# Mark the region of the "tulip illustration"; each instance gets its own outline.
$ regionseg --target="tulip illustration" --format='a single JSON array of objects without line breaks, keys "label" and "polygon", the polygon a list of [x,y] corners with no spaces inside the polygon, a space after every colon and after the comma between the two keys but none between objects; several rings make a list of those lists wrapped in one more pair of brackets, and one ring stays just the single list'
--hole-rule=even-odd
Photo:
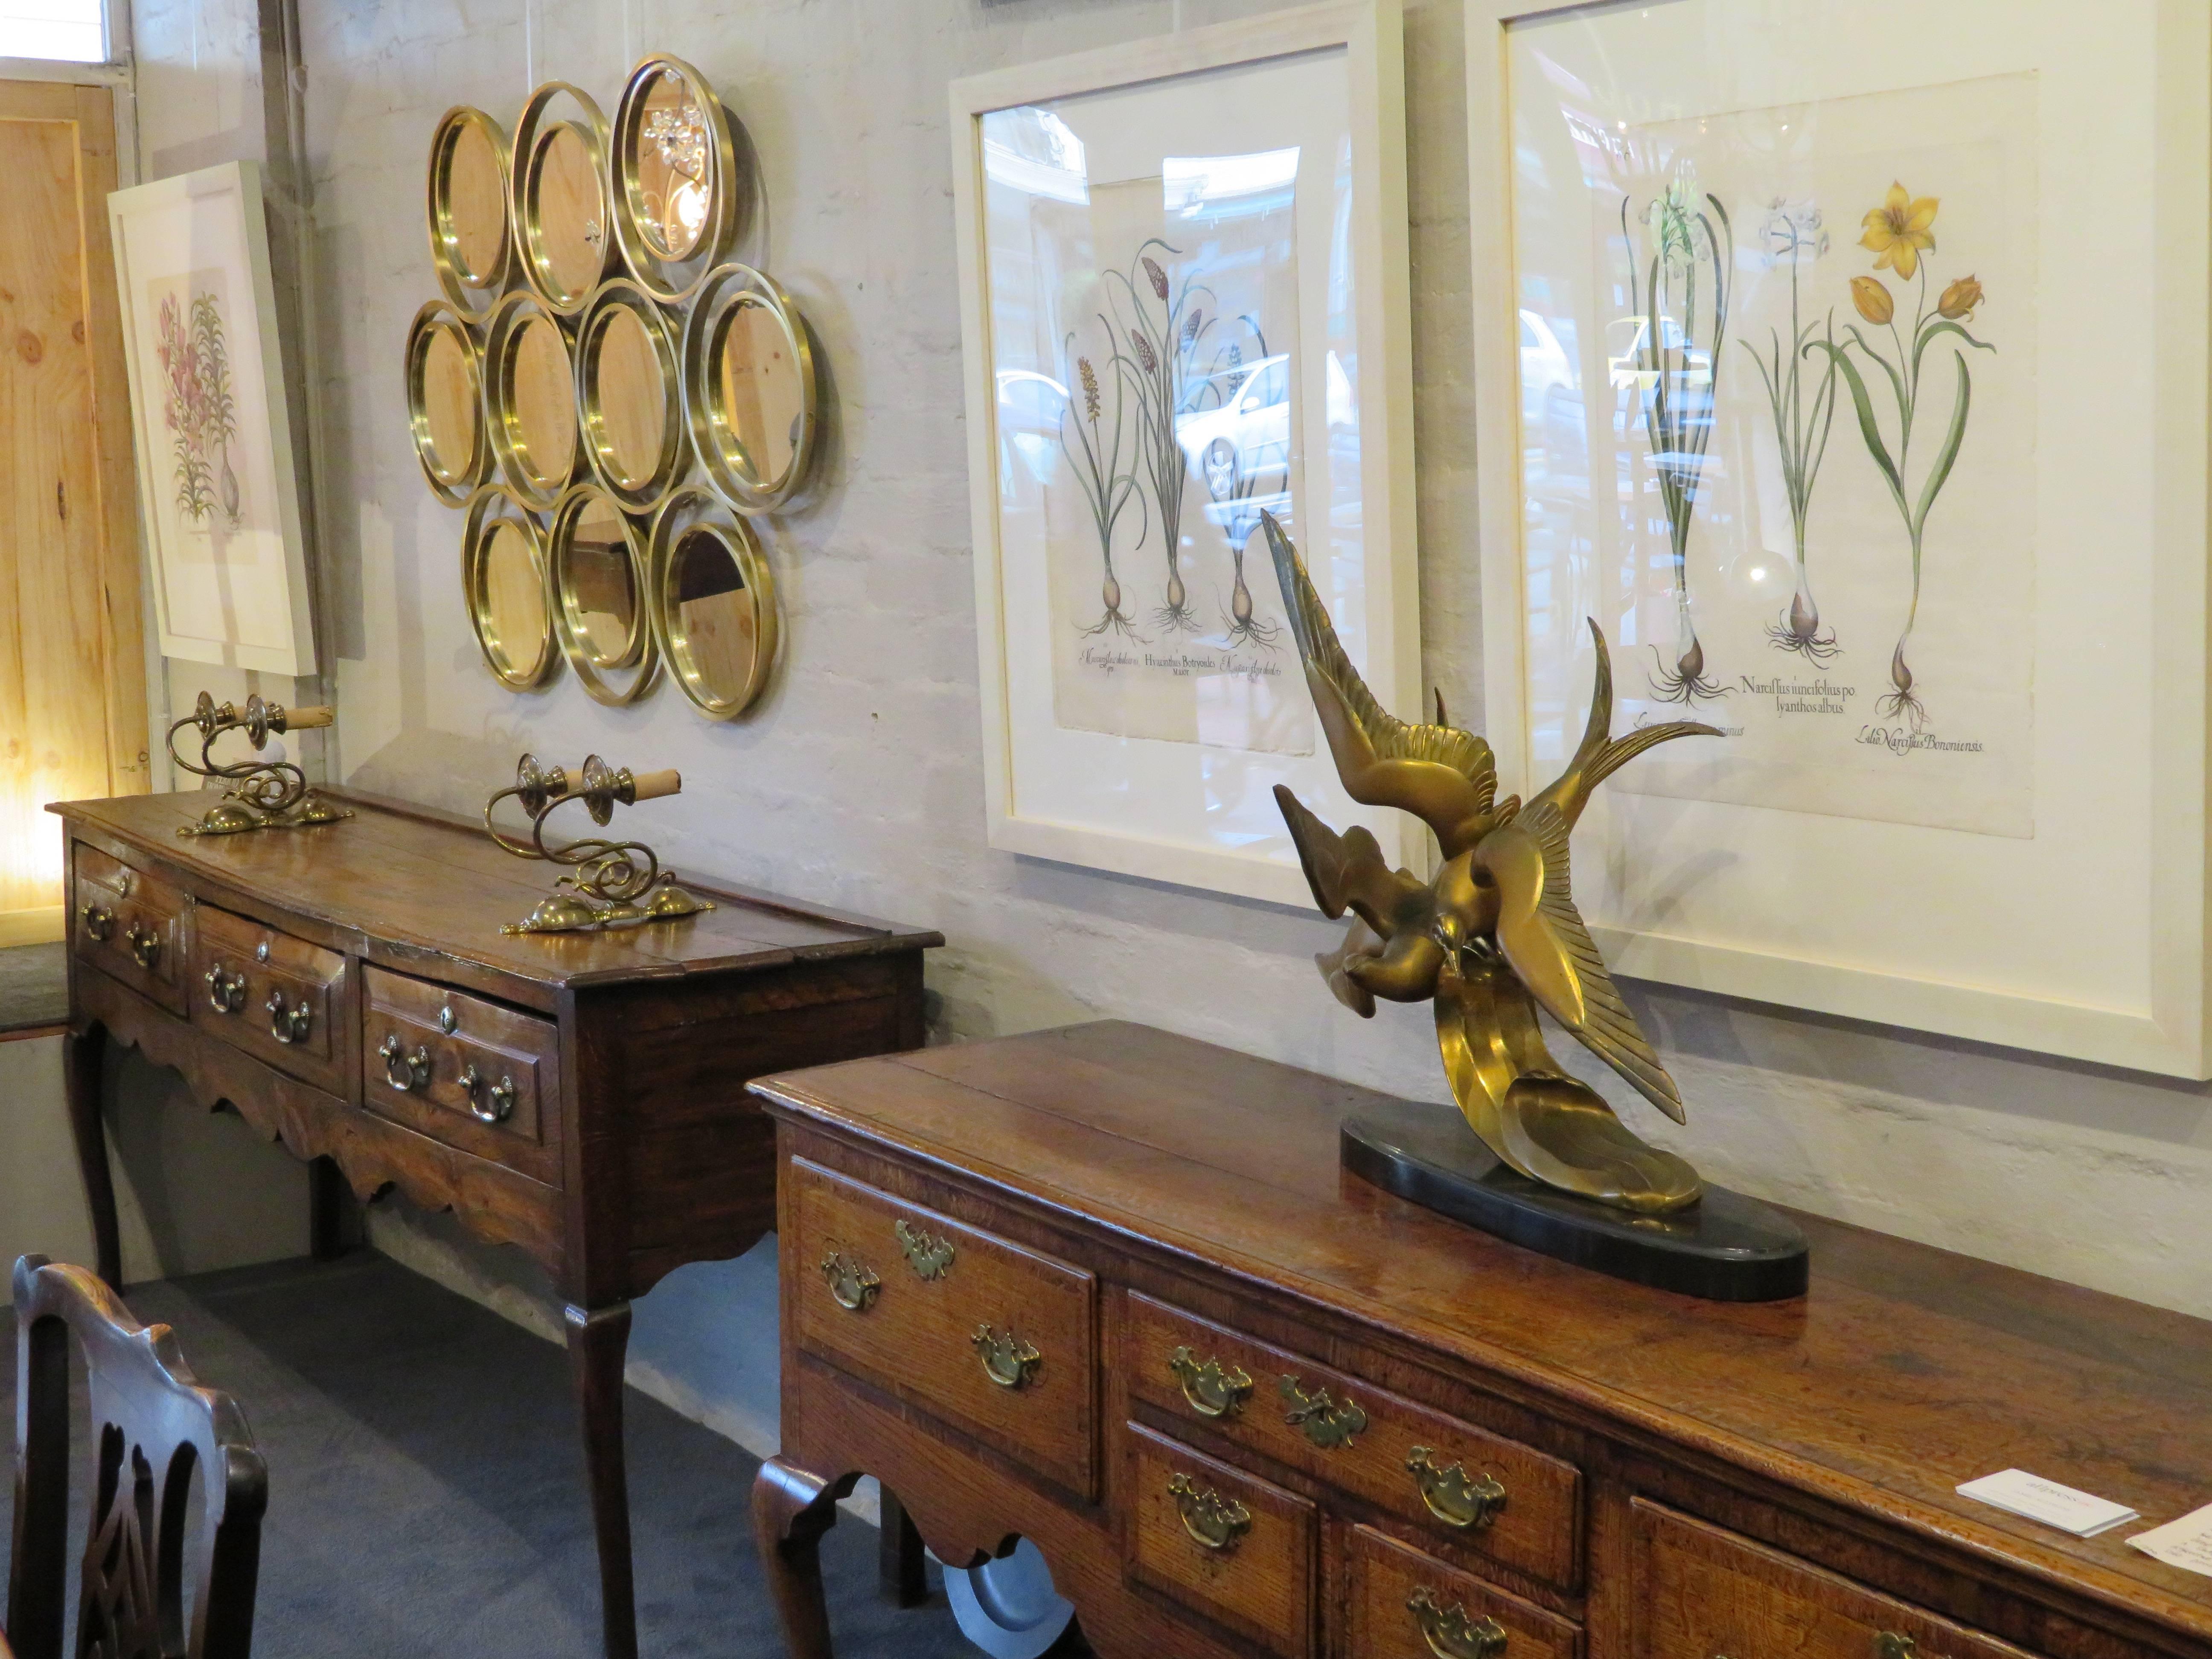
[{"label": "tulip illustration", "polygon": [[[1850,285],[1854,307],[1868,325],[1889,331],[1893,352],[1886,356],[1856,324],[1848,325],[1846,342],[1816,341],[1808,349],[1824,350],[1850,390],[1863,441],[1892,495],[1908,536],[1911,563],[1911,599],[1890,665],[1892,690],[1875,705],[1882,718],[1906,718],[1917,731],[1925,725],[1928,714],[1906,656],[1921,596],[1924,534],[1929,513],[1953,470],[1966,429],[1972,392],[1967,348],[1993,352],[1995,346],[1970,334],[1964,323],[1984,298],[1981,283],[1972,275],[1953,281],[1929,306],[1925,253],[1934,252],[1938,198],[1911,198],[1901,183],[1893,183],[1883,204],[1865,215],[1861,246],[1876,253],[1875,270],[1887,268],[1917,286],[1910,343],[1898,325],[1895,296],[1875,276],[1854,276]],[[1916,422],[1923,411],[1923,374],[1934,346],[1947,335],[1964,343],[1948,351],[1956,373],[1948,421],[1916,491],[1909,484]],[[1885,433],[1854,352],[1881,368],[1897,410],[1894,443]]]}]

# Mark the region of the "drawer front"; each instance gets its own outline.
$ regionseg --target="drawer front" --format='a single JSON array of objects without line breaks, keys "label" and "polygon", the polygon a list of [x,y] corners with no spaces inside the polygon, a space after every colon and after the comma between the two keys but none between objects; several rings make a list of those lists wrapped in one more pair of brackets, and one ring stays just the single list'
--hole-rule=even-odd
[{"label": "drawer front", "polygon": [[128,866],[95,848],[79,842],[75,847],[75,893],[70,921],[71,947],[79,959],[94,965],[179,1016],[187,1012],[187,974],[190,967],[187,918],[192,902],[185,890],[160,877]]},{"label": "drawer front", "polygon": [[1353,1527],[1347,1535],[1349,1652],[1363,1659],[1578,1659],[1582,1645],[1580,1628],[1365,1526]]},{"label": "drawer front", "polygon": [[1132,1291],[1125,1366],[1133,1395],[1355,1494],[1468,1549],[1565,1591],[1580,1585],[1581,1480],[1578,1470],[1556,1458]]},{"label": "drawer front", "polygon": [[553,1187],[562,1185],[558,1029],[555,1024],[425,981],[365,964],[361,1045],[362,1103],[368,1110],[460,1151],[505,1165]]},{"label": "drawer front", "polygon": [[196,911],[197,940],[187,998],[191,1022],[211,1035],[283,1069],[341,1094],[347,1091],[347,961],[343,956],[228,911],[204,905]]},{"label": "drawer front", "polygon": [[915,1403],[1089,1500],[1096,1498],[1096,1282],[1090,1273],[795,1158],[787,1164],[788,1298],[798,1344]]},{"label": "drawer front", "polygon": [[2024,1651],[1764,1546],[1640,1498],[1633,1501],[1638,1654],[1640,1659],[1713,1659],[1713,1656],[1790,1655],[1795,1659],[2027,1659]]},{"label": "drawer front", "polygon": [[1286,1659],[1305,1659],[1314,1650],[1317,1511],[1310,1501],[1133,1423],[1124,1427],[1127,1443],[1125,1560],[1130,1577]]}]

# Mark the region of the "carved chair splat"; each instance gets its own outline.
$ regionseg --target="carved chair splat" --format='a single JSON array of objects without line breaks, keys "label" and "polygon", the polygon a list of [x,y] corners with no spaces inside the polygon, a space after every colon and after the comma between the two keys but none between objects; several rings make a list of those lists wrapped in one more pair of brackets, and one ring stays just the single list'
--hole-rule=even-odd
[{"label": "carved chair splat", "polygon": [[[86,1358],[94,1474],[90,1523],[79,1570],[77,1659],[247,1659],[250,1651],[267,1472],[240,1410],[228,1395],[200,1386],[167,1325],[143,1326],[91,1272],[29,1255],[16,1262],[13,1283],[17,1325],[16,1481],[4,1640],[19,1659],[62,1659],[68,1559],[69,1343],[74,1337]],[[201,1521],[192,1537],[191,1506],[195,1471],[200,1475]],[[185,1574],[194,1586],[186,1631]]]}]

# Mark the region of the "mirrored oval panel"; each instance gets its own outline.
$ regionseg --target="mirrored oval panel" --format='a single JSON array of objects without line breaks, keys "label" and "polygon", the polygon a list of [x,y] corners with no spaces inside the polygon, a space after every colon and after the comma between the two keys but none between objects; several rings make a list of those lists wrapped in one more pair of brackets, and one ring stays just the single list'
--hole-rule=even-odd
[{"label": "mirrored oval panel", "polygon": [[598,384],[605,439],[605,453],[621,481],[632,488],[644,484],[657,467],[666,437],[665,392],[659,359],[647,326],[636,314],[626,309],[611,313],[600,341]]},{"label": "mirrored oval panel", "polygon": [[471,314],[481,314],[497,294],[506,275],[509,252],[506,133],[483,111],[457,106],[442,118],[433,137],[428,181],[428,215],[434,265],[448,297]]},{"label": "mirrored oval panel", "polygon": [[489,469],[490,453],[483,408],[481,350],[460,313],[446,301],[433,301],[419,310],[410,325],[404,349],[404,380],[411,435],[426,481],[434,496],[448,506],[462,507]]},{"label": "mirrored oval panel", "polygon": [[481,435],[481,411],[475,354],[457,329],[443,327],[432,331],[427,342],[422,368],[422,403],[428,452],[434,466],[449,481],[458,481],[468,473]]},{"label": "mirrored oval panel", "polygon": [[718,363],[717,402],[739,451],[739,461],[757,485],[771,489],[787,474],[799,450],[807,402],[800,364],[784,319],[763,301],[750,297],[734,309],[725,331]]},{"label": "mirrored oval panel", "polygon": [[635,651],[644,617],[627,523],[614,501],[594,489],[585,495],[565,526],[559,595],[574,638],[585,657],[596,668],[623,667]]},{"label": "mirrored oval panel", "polygon": [[532,482],[544,489],[556,490],[568,483],[574,466],[578,431],[571,362],[566,337],[552,319],[534,315],[521,324],[510,347],[512,386],[510,405],[518,458]]},{"label": "mirrored oval panel", "polygon": [[485,647],[504,678],[534,680],[551,647],[544,630],[543,584],[533,549],[523,527],[512,520],[497,520],[489,526],[484,548],[483,584]]},{"label": "mirrored oval panel", "polygon": [[776,648],[779,618],[772,578],[750,525],[726,514],[702,487],[692,484],[672,496],[655,526],[652,552],[653,620],[663,653],[684,695],[704,713],[716,719],[732,719],[753,703],[765,684]]},{"label": "mirrored oval panel", "polygon": [[548,299],[561,306],[581,305],[605,272],[609,246],[604,175],[599,154],[586,129],[575,123],[562,123],[547,129],[537,142],[537,152],[531,159],[525,205],[536,261]]},{"label": "mirrored oval panel", "polygon": [[638,225],[653,252],[665,259],[684,260],[698,250],[712,218],[714,189],[711,114],[684,74],[672,68],[661,68],[650,75],[638,98],[641,112],[634,159],[639,202]]},{"label": "mirrored oval panel", "polygon": [[666,494],[683,459],[681,389],[677,379],[673,349],[659,310],[636,284],[617,277],[603,285],[585,310],[580,328],[578,388],[585,429],[585,449],[599,480],[628,512],[647,512]]}]

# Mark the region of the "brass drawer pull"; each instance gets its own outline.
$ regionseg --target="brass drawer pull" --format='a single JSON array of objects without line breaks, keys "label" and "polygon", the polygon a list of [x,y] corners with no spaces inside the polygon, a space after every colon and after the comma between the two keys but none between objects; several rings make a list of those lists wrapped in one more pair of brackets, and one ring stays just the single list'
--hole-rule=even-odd
[{"label": "brass drawer pull", "polygon": [[1413,1591],[1407,1604],[1431,1654],[1438,1659],[1493,1659],[1504,1651],[1508,1643],[1508,1632],[1494,1618],[1471,1619],[1461,1604],[1443,1608],[1427,1588],[1419,1586]]},{"label": "brass drawer pull", "polygon": [[432,1057],[426,1045],[419,1045],[411,1055],[406,1053],[397,1034],[389,1034],[376,1051],[385,1062],[387,1081],[395,1091],[407,1092],[428,1086],[431,1078]]},{"label": "brass drawer pull", "polygon": [[990,1381],[1001,1387],[1018,1390],[1031,1380],[1042,1358],[1040,1352],[1010,1329],[1003,1337],[988,1322],[978,1328],[971,1339]]},{"label": "brass drawer pull", "polygon": [[955,1261],[956,1249],[949,1240],[941,1239],[901,1219],[896,1220],[893,1231],[913,1272],[927,1282],[943,1279]]},{"label": "brass drawer pull", "polygon": [[1886,1630],[1877,1632],[1875,1642],[1876,1659],[1919,1659],[1915,1638],[1908,1635]]},{"label": "brass drawer pull", "polygon": [[1461,1462],[1439,1469],[1429,1447],[1413,1447],[1406,1466],[1412,1474],[1425,1506],[1433,1516],[1456,1528],[1481,1528],[1489,1526],[1505,1505],[1507,1495],[1504,1486],[1488,1473],[1471,1480]]},{"label": "brass drawer pull", "polygon": [[143,928],[134,921],[126,930],[125,936],[133,957],[143,969],[151,970],[159,957],[161,943],[161,935],[150,928]]},{"label": "brass drawer pull", "polygon": [[1193,1476],[1178,1473],[1171,1475],[1167,1490],[1176,1505],[1183,1527],[1191,1538],[1208,1550],[1223,1553],[1231,1552],[1253,1525],[1251,1513],[1240,1501],[1223,1498],[1213,1488],[1199,1489]]},{"label": "brass drawer pull", "polygon": [[[280,1043],[289,1045],[307,1040],[313,1021],[313,1006],[304,999],[289,1005],[281,990],[273,990],[264,1007],[270,1018],[270,1035]],[[418,1084],[428,1081],[428,1059],[427,1049],[417,1052],[422,1064],[422,1074],[414,1080]],[[405,1086],[395,1082],[394,1087]]]},{"label": "brass drawer pull", "polygon": [[217,963],[210,967],[204,977],[208,988],[208,1000],[213,1011],[226,1014],[237,1014],[244,1006],[247,982],[243,974],[228,974],[221,964]]},{"label": "brass drawer pull", "polygon": [[1188,1405],[1202,1417],[1218,1419],[1235,1415],[1251,1395],[1254,1385],[1251,1377],[1239,1367],[1231,1366],[1225,1370],[1217,1358],[1209,1358],[1201,1365],[1188,1346],[1178,1346],[1167,1362],[1170,1373],[1176,1378]]},{"label": "brass drawer pull", "polygon": [[[488,1084],[473,1061],[464,1067],[459,1080],[467,1099],[471,1115],[489,1125],[504,1122],[513,1115],[519,1091],[511,1076],[503,1075],[497,1084]],[[478,1097],[480,1091],[485,1098],[480,1102]]]},{"label": "brass drawer pull", "polygon": [[1289,1408],[1285,1421],[1300,1429],[1313,1445],[1326,1449],[1346,1446],[1369,1425],[1365,1411],[1348,1398],[1340,1404],[1333,1400],[1326,1388],[1309,1395],[1300,1389],[1297,1376],[1284,1374],[1279,1381],[1279,1394]]},{"label": "brass drawer pull", "polygon": [[87,903],[81,908],[80,914],[85,933],[95,942],[105,942],[111,937],[114,918],[112,911],[102,906]]},{"label": "brass drawer pull", "polygon": [[841,1252],[833,1250],[823,1260],[821,1272],[838,1304],[854,1312],[865,1312],[873,1304],[880,1286],[880,1279],[874,1272]]}]

